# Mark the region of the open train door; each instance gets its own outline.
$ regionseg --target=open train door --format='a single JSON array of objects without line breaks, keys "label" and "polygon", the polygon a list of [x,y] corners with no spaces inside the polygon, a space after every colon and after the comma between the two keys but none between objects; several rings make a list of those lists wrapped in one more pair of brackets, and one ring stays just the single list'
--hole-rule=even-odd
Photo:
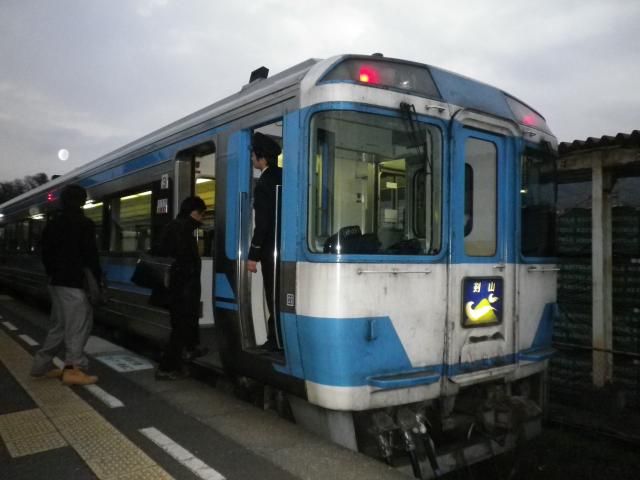
[{"label": "open train door", "polygon": [[450,302],[447,329],[445,368],[449,380],[460,386],[474,383],[478,371],[493,369],[498,377],[503,370],[506,374],[515,367],[517,324],[515,304],[516,293],[514,257],[515,217],[514,213],[516,193],[513,179],[517,172],[517,165],[513,157],[513,128],[510,124],[474,113],[462,111],[458,114],[453,129],[452,143],[451,240],[451,264],[448,285]]}]

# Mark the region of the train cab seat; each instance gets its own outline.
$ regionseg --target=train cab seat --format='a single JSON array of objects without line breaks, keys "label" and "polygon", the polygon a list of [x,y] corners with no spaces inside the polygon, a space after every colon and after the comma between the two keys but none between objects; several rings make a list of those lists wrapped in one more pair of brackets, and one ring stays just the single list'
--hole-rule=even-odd
[{"label": "train cab seat", "polygon": [[342,227],[336,234],[329,237],[325,242],[323,252],[328,253],[346,254],[353,253],[365,254],[368,253],[376,253],[379,251],[381,244],[375,233],[369,233],[363,234],[358,225]]}]

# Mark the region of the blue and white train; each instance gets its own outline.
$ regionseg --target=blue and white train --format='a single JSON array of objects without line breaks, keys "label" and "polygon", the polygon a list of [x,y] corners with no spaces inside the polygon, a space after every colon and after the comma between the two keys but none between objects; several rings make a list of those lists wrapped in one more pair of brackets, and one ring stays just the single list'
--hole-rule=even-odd
[{"label": "blue and white train", "polygon": [[[424,479],[499,453],[538,431],[545,398],[544,376],[551,351],[551,331],[556,310],[555,219],[555,171],[557,142],[539,113],[505,91],[435,67],[373,54],[308,60],[269,78],[264,67],[253,72],[251,80],[239,92],[0,206],[0,280],[18,289],[41,295],[45,279],[38,257],[40,232],[63,186],[73,181],[86,187],[91,197],[84,210],[98,224],[97,238],[112,297],[100,316],[113,324],[155,339],[165,338],[168,328],[167,313],[146,303],[149,292],[134,286],[129,280],[139,252],[149,249],[184,197],[198,193],[208,204],[207,221],[198,234],[203,261],[202,327],[213,326],[221,365],[235,379],[249,379],[286,394],[296,421],[349,448],[371,454]],[[264,293],[260,276],[249,273],[245,267],[253,223],[252,195],[255,177],[250,160],[250,139],[257,130],[282,144],[283,181],[279,196],[276,288]],[[266,352],[256,347],[265,341],[265,294],[275,297],[282,352]]]}]

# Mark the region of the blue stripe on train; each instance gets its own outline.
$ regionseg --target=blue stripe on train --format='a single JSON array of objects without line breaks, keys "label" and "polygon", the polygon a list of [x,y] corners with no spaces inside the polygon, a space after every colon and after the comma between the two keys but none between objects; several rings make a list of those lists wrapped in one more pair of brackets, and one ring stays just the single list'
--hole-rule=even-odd
[{"label": "blue stripe on train", "polygon": [[552,346],[553,325],[559,314],[557,303],[548,303],[545,306],[540,319],[537,330],[530,348],[523,351],[519,352],[519,359],[525,361],[542,361],[551,357],[555,352]]},{"label": "blue stripe on train", "polygon": [[303,366],[305,379],[319,384],[335,386],[360,386],[367,385],[369,376],[412,370],[412,365],[389,317],[374,317],[341,319],[298,316],[298,337],[300,345],[300,360]]}]

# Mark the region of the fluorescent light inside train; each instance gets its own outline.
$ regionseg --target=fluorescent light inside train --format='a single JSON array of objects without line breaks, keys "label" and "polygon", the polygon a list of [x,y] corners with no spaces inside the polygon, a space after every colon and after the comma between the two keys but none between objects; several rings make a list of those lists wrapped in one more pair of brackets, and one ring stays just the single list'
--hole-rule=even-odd
[{"label": "fluorescent light inside train", "polygon": [[30,218],[34,220],[44,220],[44,214],[34,214],[36,215],[32,215]]},{"label": "fluorescent light inside train", "polygon": [[196,179],[196,184],[200,184],[207,183],[213,181],[213,179],[209,178],[200,178]]},{"label": "fluorescent light inside train", "polygon": [[96,203],[91,202],[93,201],[88,201],[83,207],[83,209],[91,209],[93,208],[102,206],[103,204],[102,202]]},{"label": "fluorescent light inside train", "polygon": [[120,200],[123,201],[129,200],[145,196],[151,195],[152,192],[150,191],[146,191],[144,192],[143,192],[127,196],[121,198]]}]

